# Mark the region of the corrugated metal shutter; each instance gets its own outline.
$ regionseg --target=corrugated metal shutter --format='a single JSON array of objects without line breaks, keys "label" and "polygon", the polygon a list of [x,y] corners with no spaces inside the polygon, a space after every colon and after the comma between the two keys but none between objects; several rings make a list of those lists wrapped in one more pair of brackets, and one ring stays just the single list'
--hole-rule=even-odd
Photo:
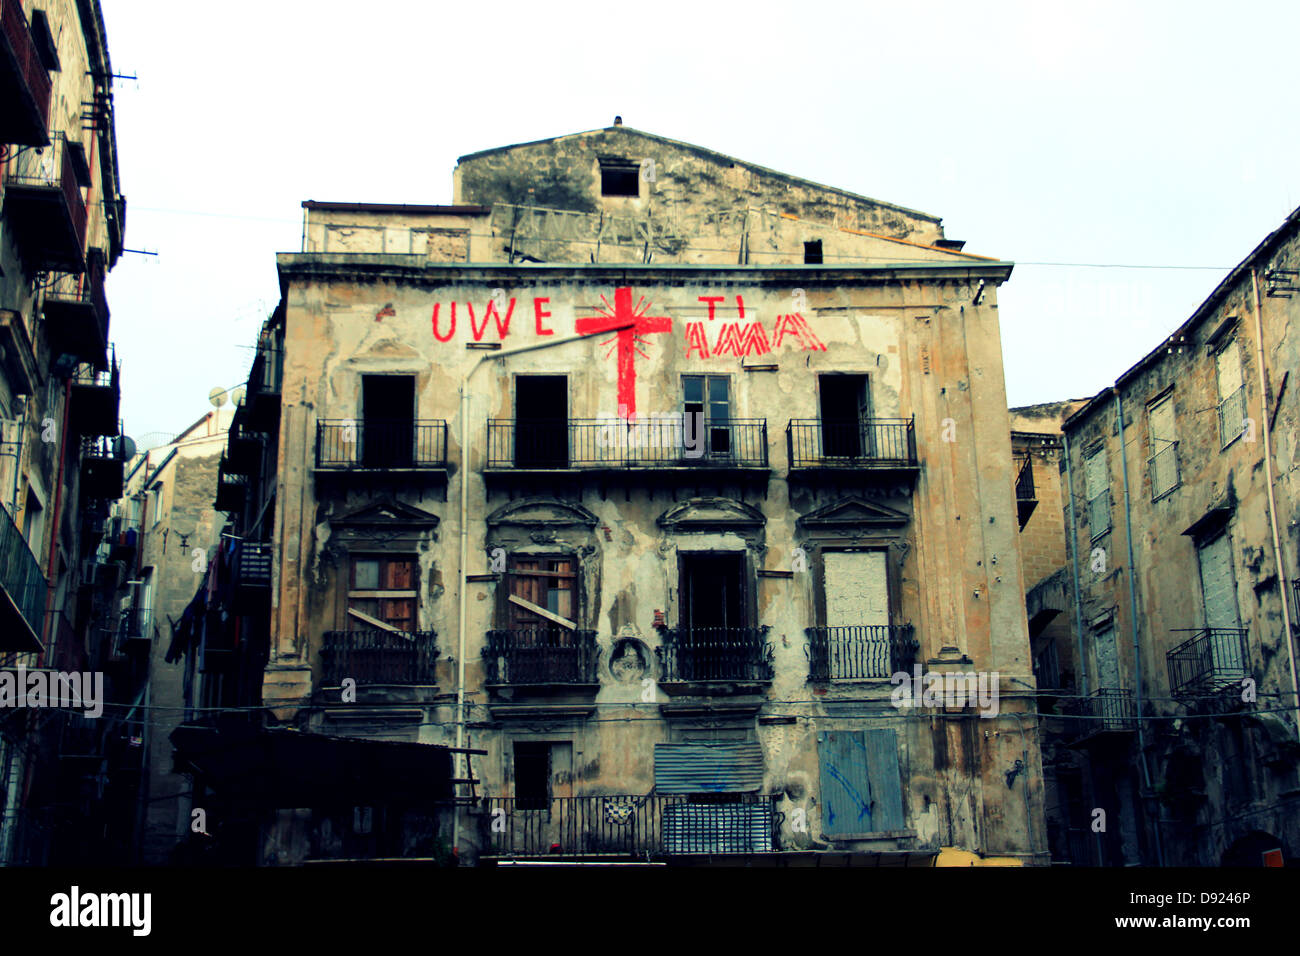
[{"label": "corrugated metal shutter", "polygon": [[819,733],[819,755],[822,808],[822,828],[825,835],[847,837],[904,828],[904,821],[896,733],[891,729],[847,732],[839,731]]},{"label": "corrugated metal shutter", "polygon": [[763,776],[763,758],[760,745],[756,743],[732,744],[679,743],[666,744],[656,744],[654,770],[656,791],[663,794],[730,793],[756,792],[761,788]]}]

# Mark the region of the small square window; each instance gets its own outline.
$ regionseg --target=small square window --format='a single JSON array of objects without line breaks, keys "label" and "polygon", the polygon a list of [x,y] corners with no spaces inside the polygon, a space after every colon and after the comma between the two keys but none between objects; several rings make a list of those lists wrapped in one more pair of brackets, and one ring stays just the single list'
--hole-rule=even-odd
[{"label": "small square window", "polygon": [[822,240],[804,241],[804,260],[805,264],[823,264]]},{"label": "small square window", "polygon": [[613,196],[636,197],[640,194],[639,164],[628,161],[601,161],[601,196]]}]

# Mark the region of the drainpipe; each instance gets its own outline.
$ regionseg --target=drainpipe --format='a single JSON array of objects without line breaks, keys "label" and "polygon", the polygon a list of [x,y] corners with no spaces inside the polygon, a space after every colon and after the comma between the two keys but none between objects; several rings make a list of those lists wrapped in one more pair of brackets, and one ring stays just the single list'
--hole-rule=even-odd
[{"label": "drainpipe", "polygon": [[1068,436],[1063,429],[1062,436],[1066,468],[1068,512],[1073,576],[1074,604],[1080,686],[1080,692],[1083,697],[1087,697],[1089,689],[1086,659],[1083,640],[1083,622],[1082,618],[1077,529],[1070,460],[1070,450]]},{"label": "drainpipe", "polygon": [[1297,679],[1297,671],[1291,625],[1289,604],[1286,593],[1287,580],[1284,553],[1281,547],[1275,499],[1269,414],[1269,398],[1265,373],[1265,358],[1260,296],[1256,268],[1251,270],[1253,292],[1258,376],[1261,395],[1262,420],[1260,426],[1263,435],[1267,498],[1270,521],[1270,528],[1279,584],[1283,622],[1283,632],[1286,638],[1296,712],[1297,728],[1300,733],[1300,683]]},{"label": "drainpipe", "polygon": [[[1144,720],[1142,714],[1142,675],[1137,608],[1129,485],[1127,472],[1124,418],[1121,394],[1117,386],[1111,388],[1114,394],[1118,427],[1123,485],[1126,540],[1128,564],[1128,585],[1130,605],[1130,615],[1135,661],[1135,702],[1138,719],[1137,723],[1139,754],[1145,789],[1150,792],[1151,782],[1145,744]],[[1157,803],[1154,825],[1152,829],[1158,866],[1164,865],[1160,828],[1159,807]]]},{"label": "drainpipe", "polygon": [[[460,487],[459,570],[456,723],[456,761],[458,767],[468,767],[465,755],[459,752],[463,746],[465,723],[464,693],[465,689],[465,653],[466,635],[468,539],[468,442],[469,380],[487,358],[500,360],[513,355],[554,347],[633,327],[633,322],[586,335],[575,335],[481,355],[462,376],[460,386],[460,444],[461,456]],[[460,805],[454,807],[452,848],[454,854],[458,850],[460,826]],[[468,777],[467,771],[463,770],[457,776]]]}]

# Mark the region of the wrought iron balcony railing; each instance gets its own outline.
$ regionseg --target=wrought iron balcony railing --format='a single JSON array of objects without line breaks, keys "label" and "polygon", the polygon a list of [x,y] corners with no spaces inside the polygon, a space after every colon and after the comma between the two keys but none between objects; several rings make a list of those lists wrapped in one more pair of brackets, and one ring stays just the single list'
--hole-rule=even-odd
[{"label": "wrought iron balcony railing", "polygon": [[1250,675],[1247,630],[1243,628],[1216,628],[1178,629],[1174,633],[1191,633],[1191,637],[1168,652],[1167,663],[1171,692],[1176,697],[1188,697],[1214,693],[1239,686],[1242,680]]},{"label": "wrought iron balcony railing", "polygon": [[368,470],[445,469],[447,464],[447,428],[444,420],[367,420],[324,420],[317,423],[316,464],[317,469]]},{"label": "wrought iron balcony railing", "polygon": [[352,631],[332,631],[324,633],[324,642],[320,653],[324,664],[324,680],[327,685],[338,686],[344,679],[351,678],[359,685],[374,684],[405,685],[433,685],[435,681],[435,665],[439,652],[436,643],[436,633],[432,631],[408,631],[409,635],[375,629]]},{"label": "wrought iron balcony railing", "polygon": [[[81,273],[86,269],[85,250],[87,211],[81,191],[77,162],[65,136],[62,132],[51,135],[49,145],[21,152],[6,168],[4,211],[10,227],[18,242],[22,258],[30,270]],[[84,152],[81,160],[84,173]]]},{"label": "wrought iron balcony railing", "polygon": [[564,419],[543,421],[497,420],[488,421],[488,469],[652,469],[675,468],[727,469],[768,467],[767,432],[765,419],[709,421],[688,415],[630,421],[621,419],[591,420]]},{"label": "wrought iron balcony railing", "polygon": [[105,369],[110,314],[105,291],[105,261],[102,249],[92,248],[88,252],[86,271],[80,275],[60,275],[47,287],[43,306],[51,347],[55,354],[68,354],[99,369]]},{"label": "wrought iron balcony railing", "polygon": [[664,630],[662,645],[656,649],[662,680],[667,682],[736,681],[769,681],[773,679],[772,649],[766,638],[767,627],[730,628],[683,628]]},{"label": "wrought iron balcony railing", "polygon": [[482,653],[485,661],[487,683],[497,685],[594,684],[598,682],[597,667],[599,652],[595,630],[539,629],[492,630],[487,633],[487,644]]},{"label": "wrought iron balcony railing", "polygon": [[[733,794],[700,797],[685,795],[649,794],[526,798],[485,797],[482,802],[485,835],[492,855],[507,857],[584,857],[611,856],[660,857],[695,854],[766,853],[779,850],[781,815],[777,809],[777,795]],[[493,821],[502,821],[504,828],[492,826]]]},{"label": "wrought iron balcony railing", "polygon": [[27,542],[13,521],[7,509],[0,507],[0,584],[30,630],[26,632],[19,626],[0,627],[0,650],[34,650],[40,647],[39,639],[43,629],[47,583],[39,564]]},{"label": "wrought iron balcony railing", "polygon": [[819,627],[805,628],[808,641],[805,651],[809,660],[809,681],[819,681],[876,678],[888,678],[898,672],[911,672],[919,646],[912,624]]},{"label": "wrought iron balcony railing", "polygon": [[818,419],[790,420],[786,429],[790,469],[912,469],[918,465],[913,419],[869,419],[857,421],[842,421]]},{"label": "wrought iron balcony railing", "polygon": [[0,116],[0,142],[36,146],[48,143],[47,123],[51,99],[52,83],[48,71],[43,63],[20,0],[0,0],[0,70],[9,75],[4,85],[16,94],[8,99]]},{"label": "wrought iron balcony railing", "polygon": [[1073,737],[1084,737],[1107,732],[1136,731],[1139,715],[1133,690],[1126,688],[1099,688],[1087,696],[1074,701],[1067,710],[1082,719],[1069,722],[1074,725],[1068,729]]}]

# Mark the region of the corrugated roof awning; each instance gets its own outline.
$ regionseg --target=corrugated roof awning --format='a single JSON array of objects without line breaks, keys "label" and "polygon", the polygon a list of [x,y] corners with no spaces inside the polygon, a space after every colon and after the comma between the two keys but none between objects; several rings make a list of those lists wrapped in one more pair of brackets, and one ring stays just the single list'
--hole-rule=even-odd
[{"label": "corrugated roof awning", "polygon": [[655,746],[655,791],[666,794],[732,793],[755,792],[760,789],[763,777],[763,755],[759,743],[725,744],[699,743],[660,743]]}]

